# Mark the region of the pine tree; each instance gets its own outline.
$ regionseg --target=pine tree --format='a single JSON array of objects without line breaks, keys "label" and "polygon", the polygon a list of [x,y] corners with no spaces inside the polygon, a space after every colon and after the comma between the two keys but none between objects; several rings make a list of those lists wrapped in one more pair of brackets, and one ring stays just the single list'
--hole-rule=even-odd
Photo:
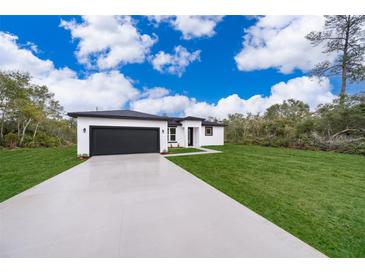
[{"label": "pine tree", "polygon": [[325,48],[324,53],[328,54],[333,53],[338,54],[334,61],[325,61],[318,64],[316,66],[312,71],[313,74],[319,76],[328,76],[341,75],[341,87],[340,96],[342,103],[346,95],[347,81],[354,82],[365,80],[365,62],[364,58],[365,52],[365,35],[364,31],[365,17],[364,15],[359,16],[343,15],[337,15],[335,16],[326,16],[324,30],[319,32],[310,32],[306,37],[314,46],[323,45],[323,43]]}]

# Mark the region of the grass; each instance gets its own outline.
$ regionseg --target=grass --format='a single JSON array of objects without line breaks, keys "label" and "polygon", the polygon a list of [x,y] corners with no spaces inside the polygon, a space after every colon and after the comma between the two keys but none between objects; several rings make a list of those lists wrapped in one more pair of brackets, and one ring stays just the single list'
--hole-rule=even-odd
[{"label": "grass", "polygon": [[11,150],[5,149],[0,149],[0,202],[5,200],[35,185],[82,162],[76,158],[76,146],[71,147],[49,148],[24,148]]},{"label": "grass", "polygon": [[238,145],[227,145],[220,147],[211,147],[224,152],[220,154],[212,154],[167,158],[236,200],[299,238],[330,257],[365,257],[365,157],[357,155],[351,155],[328,152],[319,152],[280,148]]},{"label": "grass", "polygon": [[203,151],[195,148],[182,148],[184,147],[176,148],[170,148],[172,147],[168,148],[168,154],[186,153],[195,152],[201,152]]}]

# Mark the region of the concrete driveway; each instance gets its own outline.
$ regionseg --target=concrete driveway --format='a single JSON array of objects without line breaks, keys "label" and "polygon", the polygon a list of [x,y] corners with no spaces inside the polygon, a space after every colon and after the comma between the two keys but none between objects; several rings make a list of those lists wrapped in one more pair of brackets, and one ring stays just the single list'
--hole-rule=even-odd
[{"label": "concrete driveway", "polygon": [[24,192],[0,204],[0,257],[319,257],[324,256],[309,246],[174,164],[158,154],[140,154],[135,155],[101,156],[95,157]]}]

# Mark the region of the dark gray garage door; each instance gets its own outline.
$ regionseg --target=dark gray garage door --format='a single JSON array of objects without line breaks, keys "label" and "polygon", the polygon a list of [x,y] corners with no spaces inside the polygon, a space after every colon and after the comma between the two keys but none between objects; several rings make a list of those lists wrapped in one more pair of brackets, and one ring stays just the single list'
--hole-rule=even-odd
[{"label": "dark gray garage door", "polygon": [[160,151],[159,144],[160,144],[159,137],[159,128],[147,128],[125,127],[90,127],[90,155],[95,155],[127,154],[138,153],[157,153]]}]

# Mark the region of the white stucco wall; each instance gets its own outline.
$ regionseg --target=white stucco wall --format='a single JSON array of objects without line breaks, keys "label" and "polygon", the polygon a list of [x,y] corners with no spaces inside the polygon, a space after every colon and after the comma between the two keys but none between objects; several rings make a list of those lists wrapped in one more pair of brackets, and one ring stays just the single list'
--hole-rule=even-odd
[{"label": "white stucco wall", "polygon": [[182,126],[176,126],[176,143],[168,143],[168,147],[188,147],[188,127],[194,127],[194,141],[194,146],[200,147],[198,146],[217,145],[224,145],[224,127],[213,127],[213,136],[205,136],[205,126],[201,126],[201,121],[191,121],[187,120],[182,122]]},{"label": "white stucco wall", "polygon": [[184,139],[183,128],[181,126],[177,126],[176,129],[176,142],[174,142],[168,143],[168,146],[171,147],[184,147],[184,141],[183,137]]},{"label": "white stucco wall", "polygon": [[201,146],[200,139],[201,141],[201,134],[202,122],[200,121],[190,120],[186,120],[181,122],[183,130],[183,146],[186,147],[188,146],[188,129],[189,127],[193,127],[194,129],[193,145],[198,147]]},{"label": "white stucco wall", "polygon": [[200,144],[201,146],[214,145],[224,145],[224,127],[221,127],[213,126],[213,135],[211,136],[205,136],[205,126],[202,126],[201,131],[201,139]]},{"label": "white stucco wall", "polygon": [[[112,119],[108,118],[86,117],[77,117],[77,151],[78,155],[89,155],[89,134],[90,126],[122,126],[129,127],[149,127],[160,128],[160,152],[166,151],[168,147],[167,142],[167,121],[142,120],[126,119]],[[83,131],[84,127],[86,130],[85,134]]]}]

